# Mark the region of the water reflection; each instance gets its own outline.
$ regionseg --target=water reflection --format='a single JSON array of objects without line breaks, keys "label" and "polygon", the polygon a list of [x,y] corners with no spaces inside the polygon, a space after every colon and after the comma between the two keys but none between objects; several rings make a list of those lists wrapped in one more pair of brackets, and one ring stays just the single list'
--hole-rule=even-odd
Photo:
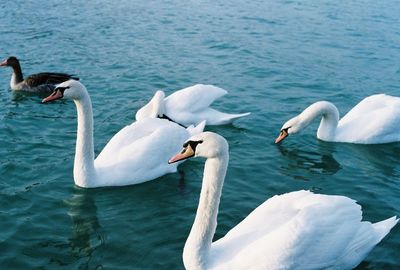
[{"label": "water reflection", "polygon": [[83,269],[91,268],[98,269],[103,267],[100,265],[93,266],[91,263],[94,251],[99,247],[105,243],[102,229],[98,221],[97,214],[97,208],[94,201],[93,195],[93,191],[80,189],[75,187],[71,198],[65,201],[69,208],[68,214],[72,220],[72,233],[69,239],[69,245],[71,249],[72,256],[81,260]]},{"label": "water reflection", "polygon": [[11,101],[15,104],[26,101],[39,101],[43,98],[46,97],[46,94],[37,94],[28,92],[18,91],[12,91],[11,96]]},{"label": "water reflection", "polygon": [[[293,176],[297,179],[308,180],[308,177],[303,173],[306,172],[311,173],[332,175],[338,172],[342,168],[340,164],[333,156],[334,149],[334,145],[327,143],[322,142],[318,142],[317,147],[317,151],[311,150],[303,150],[296,148],[289,148],[284,145],[286,144],[278,144],[277,147],[278,150],[286,161],[281,163],[281,172],[286,175]],[[310,147],[306,147],[309,149]]]},{"label": "water reflection", "polygon": [[348,145],[348,150],[354,153],[353,155],[356,156],[360,160],[366,161],[376,169],[386,176],[395,176],[400,174],[400,143],[392,143],[388,144],[364,145],[358,145],[352,144]]}]

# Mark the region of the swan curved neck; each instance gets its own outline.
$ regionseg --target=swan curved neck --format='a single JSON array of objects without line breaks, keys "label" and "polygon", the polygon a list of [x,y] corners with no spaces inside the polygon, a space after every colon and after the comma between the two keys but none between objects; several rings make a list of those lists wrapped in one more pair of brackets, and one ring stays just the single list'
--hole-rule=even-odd
[{"label": "swan curved neck", "polygon": [[92,106],[91,101],[89,96],[86,92],[85,95],[79,100],[74,100],[77,110],[77,122],[78,120],[76,147],[74,165],[74,176],[75,184],[82,187],[90,187],[91,183],[95,181],[94,154],[93,135],[93,119]]},{"label": "swan curved neck", "polygon": [[185,245],[183,253],[183,260],[186,269],[207,269],[207,263],[212,242],[212,239],[216,230],[218,210],[222,188],[229,160],[228,149],[226,153],[218,158],[208,158],[205,164],[203,179],[198,208],[196,214],[195,220],[188,238]]},{"label": "swan curved neck", "polygon": [[317,133],[317,137],[322,140],[329,141],[334,139],[339,120],[339,112],[335,105],[329,102],[325,101],[321,101],[313,104],[303,111],[299,116],[303,123],[304,127],[309,125],[312,120],[318,117],[322,117]]},{"label": "swan curved neck", "polygon": [[16,90],[17,90],[18,87],[17,86],[19,83],[23,81],[23,76],[21,68],[19,63],[17,64],[12,66],[13,71],[11,79],[10,84],[11,89]]}]

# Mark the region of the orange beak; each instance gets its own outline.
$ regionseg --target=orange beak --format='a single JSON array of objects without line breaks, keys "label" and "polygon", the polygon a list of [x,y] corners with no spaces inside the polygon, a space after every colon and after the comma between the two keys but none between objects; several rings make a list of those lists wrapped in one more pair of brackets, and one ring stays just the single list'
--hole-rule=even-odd
[{"label": "orange beak", "polygon": [[173,156],[168,162],[169,164],[177,162],[194,156],[195,154],[195,153],[191,146],[189,145],[185,148],[179,153]]},{"label": "orange beak", "polygon": [[59,99],[63,97],[63,93],[62,95],[61,91],[57,90],[55,91],[50,95],[42,100],[42,103],[45,103]]},{"label": "orange beak", "polygon": [[288,132],[285,130],[281,130],[281,131],[278,137],[276,138],[275,143],[278,143],[285,139],[288,135]]},{"label": "orange beak", "polygon": [[183,160],[187,158],[184,154],[179,153],[175,155],[168,161],[169,164],[177,162]]}]

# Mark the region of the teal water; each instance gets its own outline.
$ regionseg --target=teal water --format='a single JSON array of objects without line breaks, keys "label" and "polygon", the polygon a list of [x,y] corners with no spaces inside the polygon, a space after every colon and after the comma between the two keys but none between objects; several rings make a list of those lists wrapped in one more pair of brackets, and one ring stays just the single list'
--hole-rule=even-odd
[{"label": "teal water", "polygon": [[[400,144],[374,145],[357,145],[321,142],[315,138],[317,122],[298,136],[292,136],[279,146],[273,144],[283,122],[314,101],[325,99],[335,103],[343,114],[368,95],[380,92],[400,96],[400,5],[395,1],[250,1],[119,1],[25,1],[17,0],[0,2],[0,59],[13,55],[19,56],[25,75],[48,70],[78,74],[91,93],[94,110],[96,154],[100,151],[114,133],[133,120],[135,112],[158,89],[164,89],[167,93],[197,83],[215,84],[229,91],[229,95],[218,101],[214,106],[224,111],[253,113],[232,125],[208,128],[228,138],[231,157],[223,192],[215,239],[220,238],[262,202],[274,195],[301,189],[310,189],[320,193],[345,195],[357,200],[363,207],[364,219],[375,222],[400,213]],[[185,174],[183,181],[178,174],[171,174],[154,181],[135,186],[86,190],[74,186],[72,172],[76,132],[76,111],[72,102],[63,101],[46,105],[40,104],[41,98],[33,95],[14,93],[9,90],[10,69],[0,69],[0,269],[182,269],[181,251],[192,224],[200,190],[203,160],[188,161],[180,167]],[[400,229],[398,225],[369,255],[357,269],[400,269]]]}]

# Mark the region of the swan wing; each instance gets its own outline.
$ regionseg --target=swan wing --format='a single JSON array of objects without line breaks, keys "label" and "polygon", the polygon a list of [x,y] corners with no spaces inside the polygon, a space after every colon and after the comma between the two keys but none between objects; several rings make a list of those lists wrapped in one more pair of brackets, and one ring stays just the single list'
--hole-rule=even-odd
[{"label": "swan wing", "polygon": [[171,112],[195,112],[201,110],[208,107],[217,99],[227,94],[227,91],[221,88],[211,85],[197,84],[177,91],[165,98],[165,102],[166,114],[171,117],[169,114]]},{"label": "swan wing", "polygon": [[[175,172],[178,164],[168,164],[169,158],[181,149],[182,145],[189,136],[189,132],[184,128],[169,121],[155,118],[142,120],[125,127],[110,140],[96,159],[95,165],[101,185],[125,185],[136,184],[154,179],[168,173]],[[113,180],[113,183],[108,182]]]},{"label": "swan wing", "polygon": [[396,141],[400,141],[400,98],[382,94],[376,94],[368,97],[364,99],[346,114],[339,122],[337,133],[337,139],[340,141],[344,141],[362,143],[384,143]]},{"label": "swan wing", "polygon": [[186,126],[193,124],[197,124],[206,119],[207,125],[220,125],[227,124],[238,118],[248,115],[251,113],[233,114],[224,113],[214,109],[210,108],[210,105],[217,99],[222,96],[227,94],[227,91],[221,88],[211,85],[196,84],[198,85],[191,86],[175,92],[166,98],[164,99],[165,103],[165,114],[170,118],[176,122]]},{"label": "swan wing", "polygon": [[[376,243],[380,240],[370,222],[361,222],[362,215],[360,206],[347,197],[337,196],[320,195],[307,191],[298,191],[272,197],[257,208],[245,219],[230,231],[222,238],[212,244],[211,255],[211,268],[217,269],[348,269],[358,264]],[[351,256],[345,256],[351,252]]]}]

